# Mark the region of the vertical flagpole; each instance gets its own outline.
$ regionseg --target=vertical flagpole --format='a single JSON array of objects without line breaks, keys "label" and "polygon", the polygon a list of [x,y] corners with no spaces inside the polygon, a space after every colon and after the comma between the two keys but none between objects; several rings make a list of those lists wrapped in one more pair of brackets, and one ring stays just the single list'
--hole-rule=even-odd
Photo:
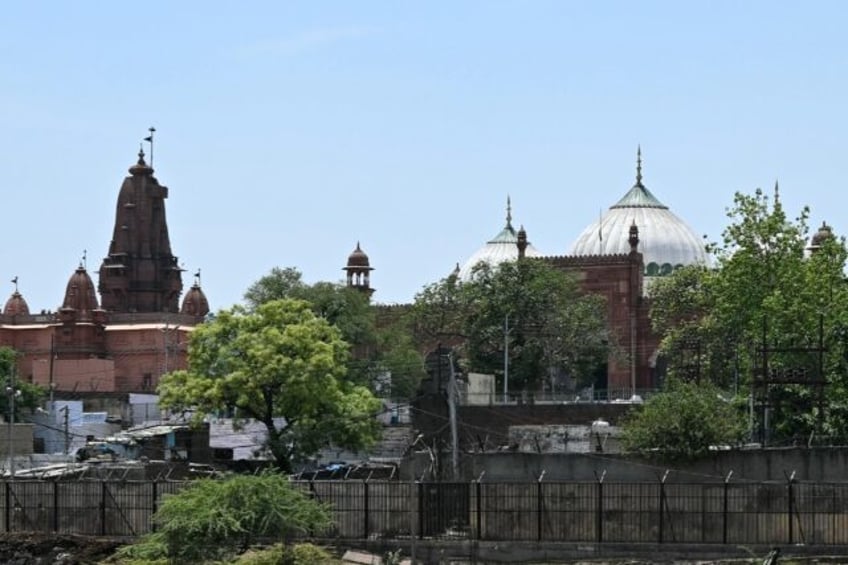
[{"label": "vertical flagpole", "polygon": [[153,167],[154,153],[153,143],[154,139],[154,134],[156,130],[155,127],[150,126],[148,129],[150,135],[144,139],[150,143],[150,164],[151,168]]}]

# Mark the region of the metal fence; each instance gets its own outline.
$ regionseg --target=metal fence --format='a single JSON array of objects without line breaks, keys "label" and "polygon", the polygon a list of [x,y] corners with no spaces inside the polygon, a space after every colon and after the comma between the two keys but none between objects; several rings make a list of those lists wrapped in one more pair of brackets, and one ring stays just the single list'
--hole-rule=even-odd
[{"label": "metal fence", "polygon": [[[609,543],[805,544],[848,545],[848,483],[811,483],[788,480],[783,482],[625,483],[599,481],[591,482],[449,483],[382,481],[295,481],[297,487],[330,507],[335,522],[330,535],[341,538],[430,539],[469,539],[499,541],[548,541]],[[2,531],[34,531],[89,535],[135,537],[151,531],[153,515],[161,500],[190,483],[182,481],[48,480],[4,480],[0,494]]]},{"label": "metal fence", "polygon": [[403,538],[407,537],[504,541],[548,541],[610,543],[805,544],[836,545],[848,544],[848,483],[762,482],[646,483],[596,482],[537,482],[531,483],[319,482],[302,484],[315,498],[330,505],[334,515],[334,535],[346,538]]}]

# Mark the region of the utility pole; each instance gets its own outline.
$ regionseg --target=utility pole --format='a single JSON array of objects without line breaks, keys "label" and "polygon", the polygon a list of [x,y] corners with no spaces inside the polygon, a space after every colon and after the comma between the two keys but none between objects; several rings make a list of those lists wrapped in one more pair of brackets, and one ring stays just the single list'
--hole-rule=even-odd
[{"label": "utility pole", "polygon": [[456,400],[457,389],[452,352],[448,356],[450,367],[450,376],[448,396],[452,451],[451,455],[452,471],[452,481],[459,481],[458,439],[458,429],[456,405],[457,399]]},{"label": "utility pole", "polygon": [[50,347],[49,370],[49,390],[50,410],[52,414],[53,410],[54,394],[55,383],[54,385],[54,363],[55,353],[54,334],[51,333]]},{"label": "utility pole", "polygon": [[70,437],[69,430],[69,407],[67,404],[60,410],[64,411],[63,423],[64,433],[64,448],[63,452],[66,456],[69,452]]},{"label": "utility pole", "polygon": [[8,400],[9,417],[7,423],[7,444],[9,463],[9,470],[11,479],[15,477],[15,466],[13,442],[14,419],[15,405],[15,399],[19,391],[15,390],[15,374],[16,368],[14,364],[10,367],[9,383],[6,389]]}]

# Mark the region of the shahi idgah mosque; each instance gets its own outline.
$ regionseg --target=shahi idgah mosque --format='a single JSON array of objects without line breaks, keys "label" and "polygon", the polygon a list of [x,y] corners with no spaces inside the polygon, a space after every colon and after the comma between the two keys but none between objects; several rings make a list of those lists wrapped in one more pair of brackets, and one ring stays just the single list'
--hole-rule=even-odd
[{"label": "shahi idgah mosque", "polygon": [[609,360],[605,377],[601,376],[595,386],[608,389],[609,394],[626,398],[641,390],[656,387],[658,377],[657,358],[658,337],[652,334],[648,316],[649,306],[645,291],[656,278],[668,275],[681,266],[708,263],[704,242],[690,227],[655,196],[643,183],[641,154],[638,150],[635,184],[597,220],[586,227],[564,255],[548,255],[535,248],[528,240],[523,228],[516,231],[512,224],[511,210],[508,200],[506,223],[502,230],[470,256],[455,272],[461,280],[470,280],[474,266],[481,262],[495,265],[525,256],[541,258],[558,268],[576,274],[584,291],[600,294],[606,298],[609,325],[625,355]]}]

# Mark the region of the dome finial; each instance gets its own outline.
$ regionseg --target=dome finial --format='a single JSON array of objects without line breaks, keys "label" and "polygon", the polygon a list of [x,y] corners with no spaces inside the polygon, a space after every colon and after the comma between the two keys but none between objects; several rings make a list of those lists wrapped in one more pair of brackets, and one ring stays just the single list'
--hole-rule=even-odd
[{"label": "dome finial", "polygon": [[642,183],[642,168],[641,147],[640,143],[637,147],[637,157],[636,180],[636,185],[641,187]]},{"label": "dome finial", "polygon": [[15,289],[15,293],[16,295],[19,291],[18,286],[18,277],[17,274],[11,281],[14,285]]},{"label": "dome finial", "polygon": [[507,213],[506,217],[507,227],[511,227],[511,222],[512,218],[511,211],[511,200],[509,194],[507,197]]}]

